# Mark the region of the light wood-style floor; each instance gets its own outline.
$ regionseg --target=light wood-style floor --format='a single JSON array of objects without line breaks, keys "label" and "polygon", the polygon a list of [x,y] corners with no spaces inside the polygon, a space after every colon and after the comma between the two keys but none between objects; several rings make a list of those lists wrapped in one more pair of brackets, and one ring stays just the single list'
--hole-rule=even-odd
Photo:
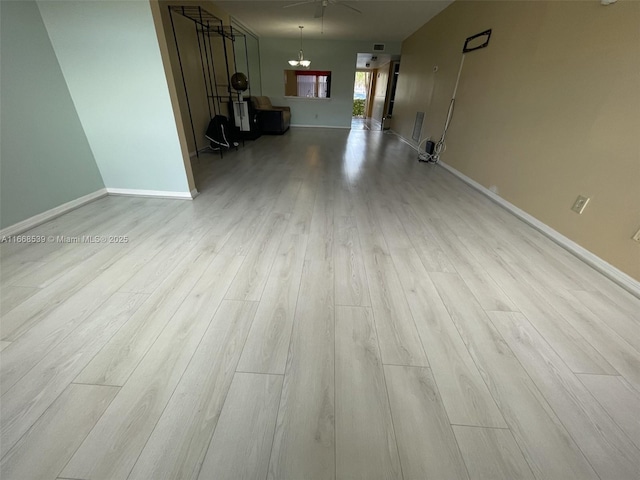
[{"label": "light wood-style floor", "polygon": [[415,152],[395,137],[381,132],[294,128],[282,137],[264,137],[224,156],[203,155],[196,167],[202,193],[195,201],[110,197],[92,203],[28,232],[45,236],[126,235],[128,243],[1,245],[2,316],[0,358],[2,479],[319,479],[454,479],[623,480],[640,479],[640,302],[441,168],[417,163]]}]

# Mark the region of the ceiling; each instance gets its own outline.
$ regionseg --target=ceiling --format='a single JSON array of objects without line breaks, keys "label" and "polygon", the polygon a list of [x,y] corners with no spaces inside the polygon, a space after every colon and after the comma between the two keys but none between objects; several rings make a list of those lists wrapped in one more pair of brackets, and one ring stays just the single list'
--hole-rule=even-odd
[{"label": "ceiling", "polygon": [[298,26],[304,25],[304,38],[311,38],[335,40],[372,40],[377,42],[392,41],[402,41],[450,4],[452,0],[401,0],[389,1],[379,0],[371,1],[349,0],[343,2],[363,12],[360,14],[344,6],[329,3],[325,10],[323,26],[320,18],[313,18],[320,0],[311,3],[287,8],[282,8],[302,0],[277,1],[261,0],[228,0],[214,2],[258,35],[264,37],[287,38],[298,38],[300,34]]}]

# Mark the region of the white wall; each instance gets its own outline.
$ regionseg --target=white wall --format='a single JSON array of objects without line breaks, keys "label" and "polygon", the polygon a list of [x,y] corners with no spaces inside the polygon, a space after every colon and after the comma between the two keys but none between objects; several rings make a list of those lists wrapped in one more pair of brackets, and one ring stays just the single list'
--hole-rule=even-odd
[{"label": "white wall", "polygon": [[[371,51],[374,41],[303,40],[304,57],[312,61],[310,70],[330,70],[332,74],[331,100],[319,100],[299,98],[293,99],[284,97],[284,70],[289,69],[288,60],[295,58],[300,47],[300,39],[288,39],[260,38],[260,51],[262,74],[262,94],[270,97],[273,105],[291,106],[292,116],[291,125],[310,125],[344,127],[350,127],[353,104],[353,94],[356,66],[357,53],[366,53]],[[400,42],[386,42],[386,54],[399,55],[401,48]]]},{"label": "white wall", "polygon": [[38,6],[90,146],[107,188],[115,188],[185,193],[189,191],[178,135],[150,7],[147,1],[39,1]]},{"label": "white wall", "polygon": [[7,227],[104,188],[99,172],[35,2],[25,0],[18,2],[0,1],[0,44],[2,63],[0,86],[0,121],[2,125],[0,144],[0,228]]}]

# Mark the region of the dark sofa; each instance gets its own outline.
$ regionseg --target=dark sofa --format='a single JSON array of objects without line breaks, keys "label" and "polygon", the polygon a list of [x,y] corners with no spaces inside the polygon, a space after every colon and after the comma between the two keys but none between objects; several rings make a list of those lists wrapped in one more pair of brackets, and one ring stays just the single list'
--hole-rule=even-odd
[{"label": "dark sofa", "polygon": [[289,129],[291,118],[290,106],[273,106],[269,98],[265,96],[250,96],[251,103],[257,114],[261,132],[265,134],[283,134]]}]

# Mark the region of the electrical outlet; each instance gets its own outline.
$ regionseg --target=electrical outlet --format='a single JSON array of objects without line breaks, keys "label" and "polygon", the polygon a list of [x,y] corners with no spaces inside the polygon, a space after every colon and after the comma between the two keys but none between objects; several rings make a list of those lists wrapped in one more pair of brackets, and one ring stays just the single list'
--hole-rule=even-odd
[{"label": "electrical outlet", "polygon": [[590,200],[590,198],[586,197],[579,195],[581,196],[578,196],[571,209],[577,213],[582,214],[586,206]]},{"label": "electrical outlet", "polygon": [[640,242],[640,228],[632,237],[632,239],[636,241],[636,242]]}]

